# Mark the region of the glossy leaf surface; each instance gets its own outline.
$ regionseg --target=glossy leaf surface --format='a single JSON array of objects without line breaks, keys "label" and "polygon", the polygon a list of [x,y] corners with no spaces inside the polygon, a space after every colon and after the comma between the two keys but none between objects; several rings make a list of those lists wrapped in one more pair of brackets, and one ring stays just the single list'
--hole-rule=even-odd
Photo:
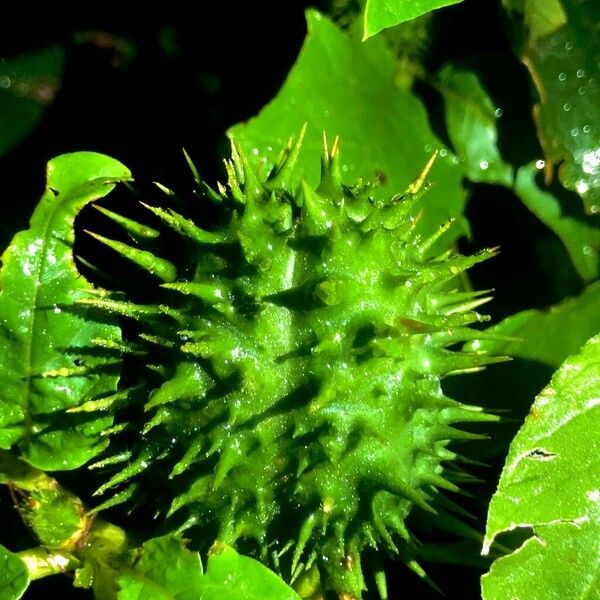
[{"label": "glossy leaf surface", "polygon": [[533,534],[513,553],[495,561],[490,572],[481,579],[484,600],[492,600],[518,597],[526,599],[593,599],[599,597],[600,553],[600,490],[598,476],[600,469],[598,433],[600,426],[600,336],[595,336],[585,345],[580,353],[567,359],[535,401],[523,426],[512,443],[497,491],[492,499],[488,515],[484,553],[499,533],[520,528],[532,529]]},{"label": "glossy leaf surface", "polygon": [[65,409],[73,407],[86,400],[108,394],[117,387],[119,360],[99,354],[93,346],[95,338],[119,339],[119,328],[106,319],[96,320],[92,312],[74,304],[92,288],[75,267],[72,251],[74,218],[84,205],[110,193],[116,182],[131,178],[129,171],[116,160],[95,153],[74,153],[59,157],[49,162],[47,188],[33,216],[28,230],[18,233],[3,255],[0,276],[0,446],[7,449],[17,443],[23,457],[39,468],[54,470],[77,468],[106,446],[99,434],[110,425],[110,417],[64,413]]}]

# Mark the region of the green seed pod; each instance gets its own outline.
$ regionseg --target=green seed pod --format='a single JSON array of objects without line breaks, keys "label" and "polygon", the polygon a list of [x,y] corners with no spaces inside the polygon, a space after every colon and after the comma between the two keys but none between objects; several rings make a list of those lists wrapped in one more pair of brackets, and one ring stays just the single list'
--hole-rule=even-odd
[{"label": "green seed pod", "polygon": [[[478,368],[494,359],[456,349],[459,342],[475,338],[469,325],[482,319],[473,309],[486,300],[479,293],[459,291],[456,276],[495,253],[489,249],[469,258],[448,252],[433,256],[430,249],[449,224],[427,240],[416,234],[417,214],[426,172],[405,192],[384,202],[372,200],[369,185],[349,186],[341,182],[337,143],[323,155],[321,182],[315,189],[305,182],[295,189],[292,174],[301,141],[288,146],[271,172],[259,177],[238,148],[226,164],[229,181],[216,192],[198,180],[208,202],[221,216],[217,226],[207,227],[169,209],[147,207],[164,225],[182,238],[188,255],[182,270],[180,257],[157,258],[154,268],[147,251],[133,251],[104,238],[100,240],[156,276],[155,304],[137,304],[121,295],[86,298],[85,302],[138,322],[131,362],[141,351],[148,376],[137,380],[129,404],[143,396],[145,419],[138,423],[130,406],[127,412],[127,452],[114,437],[112,455],[101,458],[102,468],[121,459],[125,465],[98,491],[116,493],[104,505],[143,501],[143,493],[170,495],[169,521],[182,529],[198,524],[226,543],[254,547],[264,561],[284,565],[284,576],[292,580],[318,569],[323,587],[346,599],[359,598],[365,586],[363,572],[365,552],[373,548],[399,556],[418,571],[410,555],[412,539],[405,520],[415,505],[429,511],[437,489],[457,490],[445,466],[456,457],[448,443],[473,436],[457,428],[457,423],[496,420],[478,408],[445,397],[439,382],[446,374]],[[386,583],[377,576],[382,595]]]}]

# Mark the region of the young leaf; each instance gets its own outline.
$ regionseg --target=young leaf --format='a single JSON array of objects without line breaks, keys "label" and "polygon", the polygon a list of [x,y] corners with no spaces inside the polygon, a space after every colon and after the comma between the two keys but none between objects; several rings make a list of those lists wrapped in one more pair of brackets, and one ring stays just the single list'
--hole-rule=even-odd
[{"label": "young leaf", "polygon": [[91,309],[74,305],[92,287],[77,271],[72,254],[74,218],[84,205],[108,194],[118,181],[130,179],[130,172],[116,160],[95,153],[81,152],[61,156],[49,162],[47,188],[31,220],[30,228],[17,234],[3,255],[0,276],[0,448],[7,449],[17,443],[23,457],[36,466],[48,470],[77,468],[106,446],[98,434],[110,425],[110,417],[89,417],[63,412],[85,400],[103,395],[116,389],[118,361],[85,353],[95,338],[119,339],[120,331],[109,319],[95,320]]},{"label": "young leaf", "polygon": [[514,598],[582,599],[598,597],[598,580],[600,573],[600,488],[598,478],[600,470],[597,434],[600,427],[600,334],[588,341],[580,353],[567,359],[535,401],[523,426],[512,443],[498,487],[490,505],[483,551],[487,553],[493,541],[500,533],[520,528],[531,528],[534,534],[511,554],[496,560],[491,569],[482,579],[483,600]]},{"label": "young leaf", "polygon": [[258,149],[272,148],[266,158],[265,171],[275,162],[276,154],[271,150],[284,146],[291,132],[300,130],[304,123],[308,124],[296,173],[299,180],[302,175],[313,187],[319,182],[319,161],[323,147],[323,131],[333,140],[338,134],[343,143],[343,161],[340,167],[346,181],[354,181],[361,176],[366,181],[378,180],[383,184],[372,190],[373,196],[382,199],[405,189],[421,171],[436,150],[441,151],[432,168],[430,179],[436,182],[428,193],[418,228],[426,237],[436,231],[440,224],[452,218],[459,218],[444,237],[446,243],[458,237],[467,228],[461,218],[466,196],[461,185],[462,172],[456,160],[432,133],[424,107],[417,97],[394,86],[395,60],[382,39],[375,39],[363,44],[350,38],[318,12],[311,10],[307,12],[308,34],[303,48],[284,85],[274,100],[264,108],[258,116],[247,123],[239,124],[229,130],[229,134],[253,161],[259,162]]},{"label": "young leaf", "polygon": [[373,0],[367,0],[364,18],[364,28],[363,41],[386,28],[392,27],[400,23],[411,20],[419,16],[439,8],[460,2],[461,0]]},{"label": "young leaf", "polygon": [[4,546],[0,545],[0,597],[4,600],[19,600],[23,595],[28,587],[30,582],[27,568],[24,562],[15,554],[7,550]]}]

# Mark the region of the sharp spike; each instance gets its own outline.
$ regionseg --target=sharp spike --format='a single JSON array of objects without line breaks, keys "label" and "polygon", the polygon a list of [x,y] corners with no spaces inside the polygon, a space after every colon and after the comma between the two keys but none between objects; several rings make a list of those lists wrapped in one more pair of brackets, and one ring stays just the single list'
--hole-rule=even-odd
[{"label": "sharp spike", "polygon": [[227,190],[225,186],[222,183],[218,182],[217,183],[217,187],[218,191],[223,198],[226,198],[227,196]]},{"label": "sharp spike", "polygon": [[122,256],[153,275],[166,282],[174,281],[177,276],[177,271],[174,265],[169,261],[157,257],[150,252],[134,248],[121,242],[107,238],[98,234],[86,230],[84,231],[101,243],[112,249]]},{"label": "sharp spike", "polygon": [[329,214],[332,209],[331,204],[327,203],[309,184],[303,181],[301,189],[302,191],[302,207],[301,209],[303,217],[302,221],[303,227],[307,235],[312,236],[321,236],[326,235],[332,224],[332,216]]},{"label": "sharp spike", "polygon": [[91,470],[92,469],[104,468],[105,467],[110,466],[124,462],[129,461],[132,455],[132,451],[127,451],[120,453],[101,460],[95,462],[86,467]]},{"label": "sharp spike", "polygon": [[226,241],[225,235],[206,231],[198,227],[190,220],[184,217],[178,213],[170,209],[167,210],[142,203],[142,205],[153,213],[168,226],[175,231],[183,235],[200,244],[209,244],[222,243]]},{"label": "sharp spike", "polygon": [[208,283],[184,282],[180,283],[173,283],[163,284],[162,287],[180,292],[185,295],[191,295],[199,298],[207,303],[212,305],[228,301],[229,291],[226,285],[220,282]]},{"label": "sharp spike", "polygon": [[120,423],[104,429],[100,432],[100,436],[109,439],[113,436],[119,434],[129,428],[128,423]]},{"label": "sharp spike", "polygon": [[227,182],[231,191],[232,197],[240,204],[245,204],[246,199],[241,189],[240,184],[234,164],[231,160],[224,159],[224,163],[228,178]]},{"label": "sharp spike", "polygon": [[153,182],[156,187],[162,192],[169,197],[173,197],[176,195],[175,192],[170,189],[159,182]]},{"label": "sharp spike", "polygon": [[91,297],[91,298],[84,297],[75,301],[79,304],[90,306],[127,317],[138,319],[146,317],[159,316],[164,313],[160,307],[151,305],[139,305],[129,302]]},{"label": "sharp spike", "polygon": [[291,570],[293,574],[292,579],[296,578],[299,574],[297,571],[300,560],[306,546],[311,537],[316,524],[316,517],[315,513],[311,513],[305,520],[302,525],[298,537],[298,541],[293,553]]},{"label": "sharp spike", "polygon": [[243,163],[241,159],[238,145],[231,139],[231,163],[234,168],[236,177],[236,181],[241,185],[245,182],[246,176]]},{"label": "sharp spike", "polygon": [[161,406],[156,412],[152,418],[147,422],[142,431],[142,435],[146,436],[151,430],[167,421],[171,418],[171,414],[169,410]]},{"label": "sharp spike", "polygon": [[92,412],[101,411],[106,411],[115,407],[113,405],[118,405],[120,401],[128,398],[131,390],[124,390],[109,396],[95,400],[89,400],[75,407],[70,408],[65,411],[68,413]]},{"label": "sharp spike", "polygon": [[446,425],[441,424],[436,427],[436,432],[438,435],[439,439],[458,441],[466,441],[485,440],[489,439],[489,435],[480,434],[469,432]]},{"label": "sharp spike", "polygon": [[94,203],[93,207],[110,219],[125,229],[133,239],[155,239],[159,237],[160,233],[158,230],[123,216]]},{"label": "sharp spike", "polygon": [[443,477],[435,473],[431,473],[421,478],[422,484],[431,485],[437,488],[442,489],[456,493],[458,493],[462,490],[457,486]]},{"label": "sharp spike", "polygon": [[442,596],[444,595],[442,590],[432,581],[425,571],[416,560],[412,559],[407,561],[406,564],[408,568],[425,581],[435,590]]},{"label": "sharp spike", "polygon": [[119,491],[104,502],[88,511],[88,514],[93,515],[126,502],[130,500],[135,495],[140,485],[136,483],[132,483],[122,490]]},{"label": "sharp spike", "polygon": [[170,473],[169,478],[173,478],[187,470],[191,464],[193,464],[204,447],[205,438],[203,436],[199,436],[193,439],[182,458],[177,462]]},{"label": "sharp spike", "polygon": [[452,407],[446,407],[441,410],[439,416],[441,421],[447,424],[461,422],[459,423],[474,422],[497,422],[502,419],[497,415],[491,414],[480,407],[462,404]]},{"label": "sharp spike", "polygon": [[[321,164],[321,178],[317,190],[318,193],[334,201],[338,201],[342,200],[344,196],[344,192],[339,161],[339,136],[336,136],[330,151],[325,145],[323,158]],[[326,137],[324,133],[324,144],[327,144]]]},{"label": "sharp spike", "polygon": [[292,177],[294,173],[306,131],[307,127],[307,123],[305,122],[296,140],[288,148],[284,156],[282,161],[272,173],[267,182],[270,187],[280,187],[287,190],[291,189],[292,183]]},{"label": "sharp spike", "polygon": [[192,174],[195,181],[199,186],[202,184],[202,180],[199,174],[199,172],[191,158],[185,148],[182,148],[183,153],[187,164]]},{"label": "sharp spike", "polygon": [[139,337],[143,340],[152,344],[158,345],[167,348],[172,349],[177,347],[175,343],[171,340],[154,335],[145,333],[141,333]]},{"label": "sharp spike", "polygon": [[180,362],[175,373],[174,377],[166,381],[156,390],[151,395],[144,408],[147,412],[157,406],[167,404],[182,399],[186,399],[193,398],[197,403],[201,400],[212,385],[212,381],[201,366],[192,362]]},{"label": "sharp spike", "polygon": [[456,220],[455,218],[450,218],[438,227],[434,233],[417,245],[416,250],[417,254],[422,257],[442,236],[445,233],[449,230]]},{"label": "sharp spike", "polygon": [[492,300],[492,296],[486,296],[488,297],[478,298],[453,305],[444,309],[443,314],[448,315],[459,313],[465,313],[473,310],[487,303]]},{"label": "sharp spike", "polygon": [[407,189],[407,193],[413,195],[418,193],[422,188],[426,178],[430,171],[438,155],[437,149],[432,155],[423,169],[416,179],[411,183]]},{"label": "sharp spike", "polygon": [[208,199],[215,204],[219,205],[223,203],[224,196],[222,196],[210,186],[206,182],[202,181],[200,185],[201,190]]},{"label": "sharp spike", "polygon": [[127,354],[141,356],[145,354],[136,344],[128,343],[122,340],[118,340],[103,338],[95,338],[91,340],[92,344],[97,347],[115,351],[122,354]]},{"label": "sharp spike", "polygon": [[102,495],[108,490],[130,479],[141,472],[146,469],[149,463],[153,459],[153,454],[150,449],[146,447],[140,455],[131,463],[117,473],[107,482],[98,488],[93,494],[95,496]]},{"label": "sharp spike", "polygon": [[249,161],[247,156],[239,146],[232,139],[232,154],[238,173],[242,174],[241,180],[243,183],[243,190],[247,200],[257,202],[263,197],[264,193],[263,187]]}]

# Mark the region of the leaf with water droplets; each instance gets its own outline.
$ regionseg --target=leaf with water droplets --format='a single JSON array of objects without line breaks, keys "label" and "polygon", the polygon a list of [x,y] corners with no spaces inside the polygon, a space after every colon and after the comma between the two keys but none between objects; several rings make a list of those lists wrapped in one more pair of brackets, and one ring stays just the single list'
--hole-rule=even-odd
[{"label": "leaf with water droplets", "polygon": [[78,272],[73,259],[74,219],[83,206],[108,194],[118,181],[130,179],[130,172],[116,160],[95,153],[81,152],[61,156],[48,163],[47,188],[30,222],[30,228],[17,234],[3,255],[0,277],[0,448],[8,449],[16,445],[24,458],[39,468],[51,470],[77,468],[103,449],[107,443],[99,434],[112,423],[109,415],[64,412],[91,398],[98,398],[115,390],[118,379],[119,359],[92,348],[94,339],[120,339],[119,327],[104,316],[100,319],[93,308],[74,304],[92,287]]},{"label": "leaf with water droplets", "polygon": [[600,58],[600,29],[598,25],[598,8],[596,0],[502,0],[514,25],[517,51],[530,73],[538,94],[538,102],[533,112],[545,157],[544,173],[548,184],[554,178],[554,169],[558,166],[558,177],[565,187],[579,194],[588,213],[597,213],[600,209],[600,115],[598,108],[600,101],[600,85],[597,75]]},{"label": "leaf with water droplets", "polygon": [[477,74],[466,65],[448,63],[436,76],[435,85],[444,98],[446,117],[448,132],[459,158],[463,160],[466,174],[470,181],[500,184],[511,187],[513,179],[512,167],[503,161],[498,148],[497,120],[501,115],[501,111],[495,107]]},{"label": "leaf with water droplets", "polygon": [[534,534],[513,552],[495,561],[489,573],[482,578],[483,600],[497,600],[517,597],[555,600],[599,598],[600,554],[600,450],[597,433],[600,428],[600,334],[588,341],[579,354],[569,358],[554,375],[550,384],[538,396],[523,426],[512,443],[497,490],[491,501],[484,544],[484,553],[488,551],[494,539],[503,532],[518,529],[531,529]]}]

